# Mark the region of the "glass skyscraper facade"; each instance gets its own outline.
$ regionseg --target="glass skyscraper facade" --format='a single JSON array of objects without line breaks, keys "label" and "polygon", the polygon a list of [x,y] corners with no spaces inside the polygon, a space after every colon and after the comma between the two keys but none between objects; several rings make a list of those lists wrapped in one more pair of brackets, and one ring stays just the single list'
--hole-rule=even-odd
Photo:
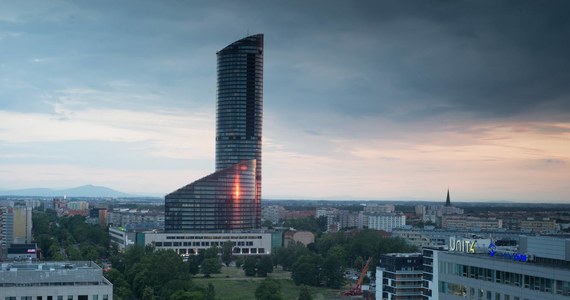
[{"label": "glass skyscraper facade", "polygon": [[262,161],[262,129],[263,107],[263,54],[264,38],[261,33],[244,38],[229,45],[217,53],[217,107],[216,130],[216,170],[220,170],[244,160],[255,159],[257,163],[256,178],[256,227],[260,227],[261,211],[260,205],[261,193]]},{"label": "glass skyscraper facade", "polygon": [[181,188],[166,196],[165,219],[165,231],[205,231],[244,230],[254,228],[256,223],[255,216],[256,160],[248,160],[234,165],[228,168],[218,171]]},{"label": "glass skyscraper facade", "polygon": [[243,230],[259,228],[261,224],[261,167],[263,100],[263,34],[257,34],[238,40],[217,52],[217,106],[216,129],[216,172],[179,189],[165,197],[165,231],[202,231]]}]

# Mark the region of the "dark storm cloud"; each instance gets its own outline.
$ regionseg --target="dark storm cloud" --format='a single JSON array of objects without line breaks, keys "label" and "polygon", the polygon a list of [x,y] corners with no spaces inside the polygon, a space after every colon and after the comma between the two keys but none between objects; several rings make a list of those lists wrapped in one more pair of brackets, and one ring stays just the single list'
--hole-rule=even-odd
[{"label": "dark storm cloud", "polygon": [[[267,36],[273,44],[268,49],[285,47],[290,54],[283,54],[294,67],[296,62],[306,62],[306,68],[290,69],[283,74],[298,77],[292,81],[300,88],[292,92],[295,98],[307,97],[315,102],[324,101],[346,114],[395,114],[400,117],[429,117],[443,112],[466,111],[480,116],[497,117],[531,113],[543,110],[565,115],[570,111],[570,85],[566,84],[570,76],[570,17],[570,3],[561,1],[538,2],[534,1],[441,1],[371,2],[311,1],[290,6],[287,14],[273,18],[281,31],[275,30],[288,38]],[[309,101],[308,108],[321,106]],[[276,87],[284,90],[288,87]]]},{"label": "dark storm cloud", "polygon": [[[2,81],[3,99],[17,100],[18,94],[33,93],[26,107],[45,108],[46,96],[59,97],[54,91],[80,87],[109,92],[107,81],[128,79],[139,93],[159,93],[172,107],[183,108],[191,101],[201,101],[201,105],[211,105],[215,98],[215,51],[248,33],[266,32],[265,86],[266,108],[279,113],[292,113],[300,107],[307,113],[329,111],[354,116],[382,116],[406,121],[458,112],[488,117],[539,115],[543,118],[564,118],[570,112],[570,55],[570,2],[562,1],[334,1],[213,1],[205,3],[184,1],[91,1],[75,4],[64,2],[57,4],[38,2],[34,11],[12,16],[0,15],[3,32],[0,44],[3,48],[2,73],[10,75],[11,80],[32,85],[31,89]],[[122,90],[115,100],[93,101],[93,105],[114,103],[123,107],[146,104],[164,106],[165,102],[158,97],[128,101],[130,90]],[[20,103],[4,107],[21,107]],[[33,62],[46,58],[46,63]],[[11,13],[27,11],[20,8]]]}]

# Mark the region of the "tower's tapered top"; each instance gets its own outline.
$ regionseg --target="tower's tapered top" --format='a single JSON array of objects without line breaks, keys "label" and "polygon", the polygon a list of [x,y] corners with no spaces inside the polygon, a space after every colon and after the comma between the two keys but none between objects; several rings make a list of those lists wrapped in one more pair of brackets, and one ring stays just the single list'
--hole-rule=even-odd
[{"label": "tower's tapered top", "polygon": [[257,48],[262,51],[264,44],[264,35],[261,33],[253,35],[249,36],[248,36],[232,43],[216,53],[218,54],[230,52],[239,51],[241,47],[253,47]]},{"label": "tower's tapered top", "polygon": [[449,189],[448,188],[446,201],[445,205],[446,207],[450,207],[451,206],[450,199]]}]

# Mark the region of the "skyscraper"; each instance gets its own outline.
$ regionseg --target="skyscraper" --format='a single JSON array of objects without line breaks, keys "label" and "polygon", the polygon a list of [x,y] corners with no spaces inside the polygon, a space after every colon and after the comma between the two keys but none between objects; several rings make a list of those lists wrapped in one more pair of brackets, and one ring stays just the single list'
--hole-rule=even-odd
[{"label": "skyscraper", "polygon": [[217,107],[216,130],[216,172],[183,187],[165,197],[165,231],[207,231],[252,229],[260,227],[261,211],[260,205],[261,195],[261,164],[263,89],[263,34],[257,34],[239,40],[229,45],[217,53]]},{"label": "skyscraper", "polygon": [[216,170],[222,170],[242,161],[256,159],[256,164],[255,227],[260,227],[261,211],[260,202],[261,198],[262,166],[262,129],[263,107],[263,56],[264,38],[263,34],[257,34],[239,40],[229,45],[217,53],[217,107],[216,130]]}]

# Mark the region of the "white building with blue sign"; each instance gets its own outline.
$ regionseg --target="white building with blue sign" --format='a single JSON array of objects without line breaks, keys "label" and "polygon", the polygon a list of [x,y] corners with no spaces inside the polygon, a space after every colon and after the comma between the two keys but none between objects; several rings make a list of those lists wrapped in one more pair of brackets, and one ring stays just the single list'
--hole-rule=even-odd
[{"label": "white building with blue sign", "polygon": [[570,239],[566,239],[551,237],[520,237],[520,245],[517,249],[498,247],[492,242],[487,245],[487,252],[470,250],[480,248],[481,244],[478,240],[472,248],[473,241],[454,240],[454,250],[448,249],[444,250],[424,249],[425,287],[430,286],[424,293],[424,299],[439,299],[443,300],[456,299],[516,300],[553,299],[570,299]]}]

